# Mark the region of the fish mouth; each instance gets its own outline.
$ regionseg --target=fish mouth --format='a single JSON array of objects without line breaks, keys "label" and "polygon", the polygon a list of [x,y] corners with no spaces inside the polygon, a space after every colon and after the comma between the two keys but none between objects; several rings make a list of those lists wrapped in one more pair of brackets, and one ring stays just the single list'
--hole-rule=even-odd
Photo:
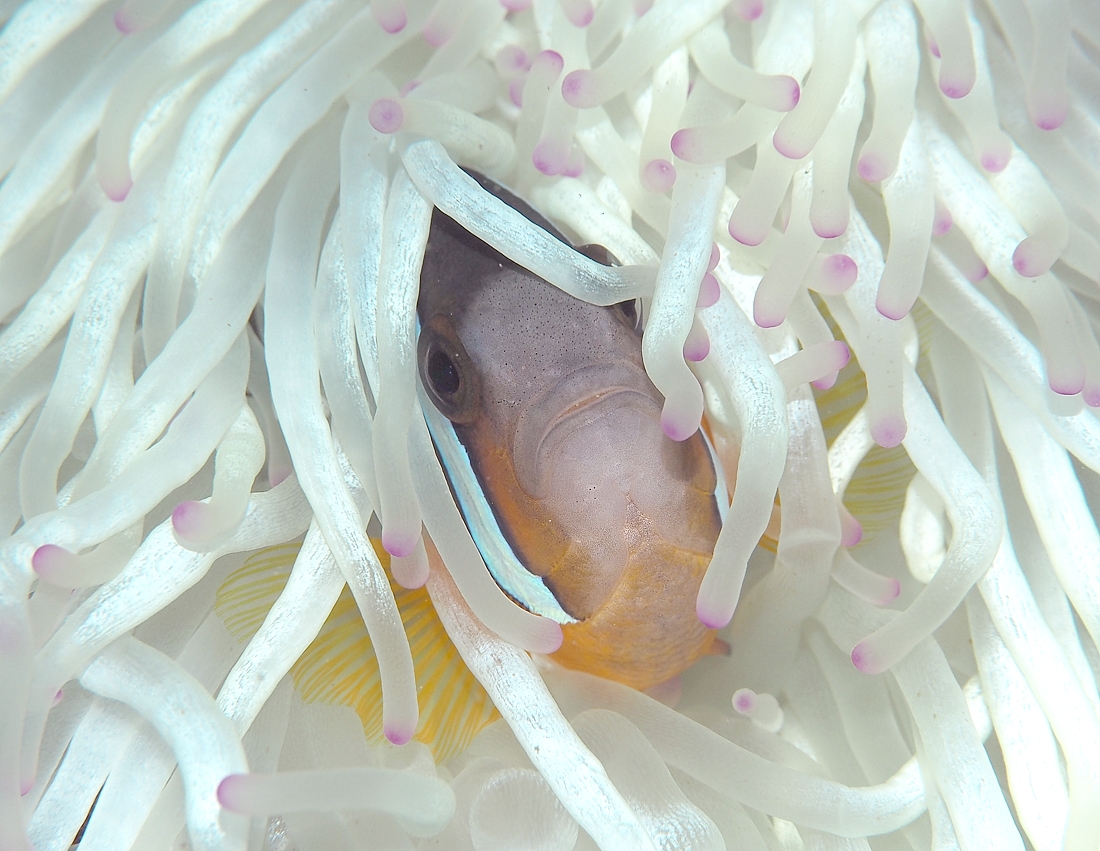
[{"label": "fish mouth", "polygon": [[647,374],[634,363],[620,361],[587,365],[565,375],[523,407],[516,424],[513,442],[513,464],[518,482],[525,492],[534,499],[543,500],[548,494],[553,459],[556,449],[578,430],[588,426],[616,411],[628,407],[653,416],[656,427],[660,428],[661,401]]}]

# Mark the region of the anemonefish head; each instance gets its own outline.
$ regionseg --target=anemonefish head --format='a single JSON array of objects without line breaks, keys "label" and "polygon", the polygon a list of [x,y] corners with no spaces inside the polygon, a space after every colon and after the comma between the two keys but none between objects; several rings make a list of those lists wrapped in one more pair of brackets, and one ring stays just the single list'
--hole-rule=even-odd
[{"label": "anemonefish head", "polygon": [[[677,443],[664,436],[660,422],[662,399],[642,366],[638,309],[633,302],[603,308],[576,300],[502,256],[444,214],[435,211],[421,278],[419,361],[424,393],[457,439],[440,452],[466,518],[495,527],[474,533],[499,584],[519,602],[544,614],[532,586],[559,606],[566,639],[556,660],[643,688],[673,677],[710,650],[714,634],[696,621],[695,600],[719,530],[715,467],[702,435]],[[481,177],[483,186],[556,235],[560,235],[525,203]],[[612,259],[604,249],[592,246],[578,249],[605,263]],[[509,573],[495,564],[515,556],[523,570]],[[505,541],[491,553],[482,543],[496,533]],[[456,483],[464,469],[476,479],[477,495],[468,483]],[[476,520],[479,509],[492,517]],[[439,425],[432,432],[442,443]]]}]

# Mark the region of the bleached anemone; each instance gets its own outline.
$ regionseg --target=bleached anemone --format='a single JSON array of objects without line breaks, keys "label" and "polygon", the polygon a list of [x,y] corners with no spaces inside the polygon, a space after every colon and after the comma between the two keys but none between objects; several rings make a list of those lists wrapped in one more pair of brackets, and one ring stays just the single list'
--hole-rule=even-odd
[{"label": "bleached anemone", "polygon": [[[127,0],[6,0],[0,9],[0,347],[0,553],[0,851],[80,849],[586,848],[619,849],[1096,849],[1100,844],[1100,539],[1089,500],[1100,466],[1100,310],[1100,12],[1087,0],[774,0],[601,0],[301,0]],[[417,402],[414,358],[416,286],[433,204],[520,265],[589,302],[643,299],[645,367],[665,399],[665,433],[683,439],[705,421],[729,474],[733,498],[697,603],[702,622],[720,626],[733,651],[688,670],[678,706],[552,663],[560,627],[514,605],[493,583],[448,491]],[[426,586],[448,636],[503,718],[441,764],[417,741],[418,701],[409,641],[367,524],[389,549],[396,582]],[[369,633],[385,697],[375,738],[341,700],[316,700],[289,672],[317,635],[347,585]],[[240,644],[214,604],[227,579],[304,536],[298,556]],[[475,169],[514,189],[579,242],[603,243],[625,265],[605,268],[566,248],[478,187],[458,166]]]}]

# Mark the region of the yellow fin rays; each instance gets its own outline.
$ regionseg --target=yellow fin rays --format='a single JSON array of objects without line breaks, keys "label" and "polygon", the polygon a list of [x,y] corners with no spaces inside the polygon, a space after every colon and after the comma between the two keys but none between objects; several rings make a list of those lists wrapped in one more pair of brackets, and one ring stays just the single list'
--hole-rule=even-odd
[{"label": "yellow fin rays", "polygon": [[[438,764],[461,752],[481,729],[499,717],[487,694],[468,670],[444,630],[424,589],[406,590],[390,581],[412,651],[420,709],[420,722],[414,738],[428,746]],[[367,739],[374,744],[383,742],[381,680],[373,648],[351,593],[346,587],[318,635],[290,671],[303,700],[350,706],[360,716]],[[260,550],[229,576],[218,591],[214,609],[241,643],[253,637],[285,585],[301,544],[295,543]],[[386,569],[389,557],[377,542],[373,542]]]}]

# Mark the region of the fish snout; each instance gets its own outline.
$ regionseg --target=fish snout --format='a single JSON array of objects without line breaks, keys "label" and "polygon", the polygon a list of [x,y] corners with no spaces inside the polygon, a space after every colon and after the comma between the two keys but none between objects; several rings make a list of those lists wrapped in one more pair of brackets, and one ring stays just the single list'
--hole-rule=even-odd
[{"label": "fish snout", "polygon": [[634,363],[619,361],[587,365],[564,375],[523,407],[516,422],[512,448],[513,464],[518,482],[528,495],[539,501],[548,498],[555,459],[563,445],[579,431],[588,429],[617,411],[628,407],[644,416],[652,416],[659,431],[662,406],[660,397],[642,368]]},{"label": "fish snout", "polygon": [[[708,561],[719,529],[713,462],[700,435],[682,443],[670,440],[661,430],[659,396],[617,383],[578,399],[576,394],[555,399],[553,390],[541,398],[557,403],[543,411],[524,410],[529,420],[520,423],[516,436],[516,482],[538,501],[543,516],[551,520],[559,539],[567,542],[567,551],[553,558],[531,552],[542,565],[537,570],[562,607],[572,617],[583,620],[598,612],[614,595],[622,579],[643,551],[686,554]],[[694,618],[694,605],[686,610]],[[697,592],[699,577],[692,578]]]}]

